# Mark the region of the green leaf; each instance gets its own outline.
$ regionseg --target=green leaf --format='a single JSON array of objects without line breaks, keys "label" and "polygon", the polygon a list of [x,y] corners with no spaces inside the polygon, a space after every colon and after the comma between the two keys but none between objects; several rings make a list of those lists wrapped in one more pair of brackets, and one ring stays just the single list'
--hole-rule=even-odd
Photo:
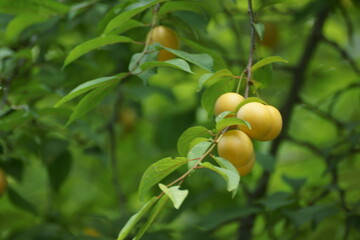
[{"label": "green leaf", "polygon": [[275,158],[271,155],[258,152],[257,154],[256,152],[256,158],[259,163],[264,169],[265,171],[270,172],[270,173],[274,171],[275,167]]},{"label": "green leaf", "polygon": [[306,183],[307,179],[305,178],[293,178],[286,176],[288,175],[283,175],[282,177],[284,181],[290,185],[294,190],[296,192],[298,192],[302,186]]},{"label": "green leaf", "polygon": [[252,81],[254,82],[254,86],[257,88],[263,88],[270,84],[270,83],[272,80],[273,73],[273,69],[271,64],[267,65],[266,65],[254,72],[253,75]]},{"label": "green leaf", "polygon": [[139,197],[142,201],[144,199],[146,194],[152,187],[174,171],[178,168],[184,164],[188,162],[187,158],[179,157],[173,159],[169,157],[160,160],[156,162],[149,167],[147,169],[144,173],[141,179],[141,180],[138,193]]},{"label": "green leaf", "polygon": [[250,97],[248,98],[247,98],[242,101],[241,102],[236,108],[235,111],[236,112],[243,106],[248,103],[253,102],[257,102],[267,105],[267,103],[263,100],[257,97]]},{"label": "green leaf", "polygon": [[214,71],[213,70],[213,60],[211,56],[207,54],[193,54],[179,50],[177,50],[165,47],[158,44],[157,44],[160,48],[164,49],[185,60],[201,68],[210,72]]},{"label": "green leaf", "polygon": [[281,207],[287,206],[293,203],[294,203],[294,199],[291,198],[291,194],[284,192],[277,192],[265,198],[266,199],[259,200],[259,203],[263,205],[267,211],[273,211]]},{"label": "green leaf", "polygon": [[165,1],[166,0],[146,0],[144,1],[138,2],[131,5],[127,8],[124,11],[124,12],[118,15],[109,22],[106,27],[104,31],[104,35],[109,33],[113,30],[122,26],[130,19],[134,16],[143,11],[158,3]]},{"label": "green leaf", "polygon": [[201,105],[208,113],[209,117],[213,115],[214,107],[215,103],[219,96],[223,94],[224,93],[232,91],[235,85],[235,79],[233,78],[226,78],[228,79],[223,79],[217,82],[206,89],[202,95],[201,101]]},{"label": "green leaf", "polygon": [[160,189],[170,198],[173,203],[174,207],[177,209],[179,209],[181,205],[187,196],[189,191],[187,190],[180,190],[180,186],[174,186],[169,188],[166,186],[162,184],[159,184]]},{"label": "green leaf", "polygon": [[76,107],[69,119],[66,125],[70,124],[75,120],[79,118],[98,105],[108,93],[107,89],[112,88],[116,85],[115,81],[113,84],[101,87],[95,89],[89,93],[83,98],[81,100]]},{"label": "green leaf", "polygon": [[202,14],[203,12],[202,8],[200,7],[198,3],[194,2],[184,1],[177,1],[173,2],[167,2],[162,5],[158,13],[160,17],[161,16],[162,16],[169,13],[179,11],[191,11],[197,13]]},{"label": "green leaf", "polygon": [[66,102],[71,100],[76,97],[82,94],[95,88],[103,87],[105,86],[109,86],[115,83],[116,83],[127,76],[128,76],[128,73],[121,73],[116,76],[106,77],[95,79],[84,83],[80,85],[74,89],[68,94],[58,101],[55,105],[55,107],[58,107]]},{"label": "green leaf", "polygon": [[235,207],[218,209],[214,211],[209,214],[200,217],[197,225],[203,229],[207,231],[212,231],[210,230],[218,229],[218,227],[222,226],[226,223],[233,222],[241,218],[260,212],[261,210],[260,208],[252,206],[237,206]]},{"label": "green leaf", "polygon": [[185,61],[181,59],[176,58],[174,59],[173,59],[165,61],[157,61],[147,62],[140,65],[140,69],[145,71],[146,70],[157,67],[170,67],[182,70],[189,73],[193,73],[190,68],[189,64]]},{"label": "green leaf", "polygon": [[194,126],[196,127],[191,127],[184,131],[178,140],[177,145],[178,152],[180,156],[187,156],[189,150],[189,145],[195,138],[202,137],[209,137],[211,136],[208,129],[204,127],[200,126]]},{"label": "green leaf", "polygon": [[[153,52],[149,54],[139,53],[137,53],[133,54],[130,61],[129,66],[128,68],[130,72],[136,75],[143,80],[144,85],[148,85],[148,81],[150,77],[156,74],[156,70],[151,68],[147,70],[144,71],[139,67],[144,64],[148,62],[152,62],[156,61],[157,53],[156,51]],[[150,45],[149,52],[153,51],[153,45]]]},{"label": "green leaf", "polygon": [[0,0],[0,12],[11,14],[32,14],[44,16],[54,16],[66,14],[69,10],[68,6],[57,1],[51,0],[15,0],[17,1],[9,0]]},{"label": "green leaf", "polygon": [[249,128],[251,129],[251,125],[248,122],[241,119],[234,117],[230,117],[232,118],[225,118],[220,121],[216,123],[216,129],[219,131],[223,130],[226,126],[227,127],[234,125],[245,125]]},{"label": "green leaf", "polygon": [[37,214],[37,211],[34,205],[26,199],[23,197],[12,188],[8,186],[7,190],[9,199],[10,199],[11,203],[18,207],[35,215]]},{"label": "green leaf", "polygon": [[121,240],[125,239],[130,232],[134,227],[139,220],[145,215],[158,199],[157,197],[153,197],[143,205],[141,209],[129,219],[125,225],[121,230],[117,238],[117,240]]},{"label": "green leaf", "polygon": [[59,190],[61,186],[68,176],[70,172],[72,163],[72,157],[70,153],[67,150],[61,154],[50,162],[47,168],[49,178],[51,186],[52,186],[55,191],[59,191]]},{"label": "green leaf", "polygon": [[196,163],[199,158],[203,157],[203,155],[207,152],[209,148],[209,147],[214,143],[205,141],[197,144],[188,152],[187,159],[189,160],[188,165],[188,167],[189,169],[193,167]]},{"label": "green leaf", "polygon": [[214,83],[222,77],[227,76],[232,76],[232,74],[230,70],[226,69],[221,69],[214,73],[208,73],[204,74],[200,77],[198,87],[198,91],[200,91],[206,82],[209,86],[210,85]]},{"label": "green leaf", "polygon": [[183,38],[181,38],[181,41],[189,47],[194,50],[198,52],[206,53],[210,55],[213,59],[214,63],[213,62],[214,68],[214,70],[218,71],[216,70],[227,69],[226,64],[222,57],[218,52],[213,50],[206,47],[202,44],[197,43],[191,40]]},{"label": "green leaf", "polygon": [[288,61],[278,56],[273,56],[269,57],[262,59],[256,63],[252,66],[251,71],[254,72],[258,69],[266,65],[276,62],[283,62],[288,63]]},{"label": "green leaf", "polygon": [[34,24],[44,21],[48,19],[48,17],[40,15],[30,14],[23,14],[17,16],[11,20],[9,24],[7,26],[5,34],[5,37],[7,41],[15,41],[22,32],[24,30],[28,27]]},{"label": "green leaf", "polygon": [[263,40],[264,34],[265,29],[264,24],[260,23],[255,23],[257,24],[253,24],[254,27],[261,41]]},{"label": "green leaf", "polygon": [[217,173],[223,177],[227,183],[227,191],[232,192],[232,191],[236,191],[238,189],[240,181],[240,177],[238,173],[231,170],[215,166],[208,162],[205,162],[201,163],[201,166],[209,169]]},{"label": "green leaf", "polygon": [[[213,159],[217,162],[220,167],[228,170],[233,172],[235,174],[239,176],[239,178],[241,178],[239,174],[239,173],[234,165],[227,160],[223,158],[215,156],[213,156]],[[237,192],[238,188],[236,188],[236,189],[232,191],[232,198],[234,198]]]},{"label": "green leaf", "polygon": [[216,116],[215,121],[217,123],[224,119],[231,114],[235,114],[235,112],[233,111],[225,111]]},{"label": "green leaf", "polygon": [[102,36],[92,39],[80,44],[70,51],[66,58],[64,62],[63,68],[64,68],[69,64],[80,57],[89,52],[97,48],[108,45],[118,43],[134,43],[135,41],[128,37],[123,36],[111,35],[105,35],[107,36]]},{"label": "green leaf", "polygon": [[111,31],[112,36],[113,35],[116,35],[121,34],[130,30],[141,27],[147,27],[147,25],[139,21],[133,19],[129,19],[126,23],[126,24],[121,26],[115,30]]},{"label": "green leaf", "polygon": [[147,230],[157,217],[160,213],[164,207],[168,199],[168,196],[164,195],[163,195],[157,203],[156,205],[149,216],[147,221],[142,227],[139,231],[138,233],[133,240],[140,240],[141,238]]}]

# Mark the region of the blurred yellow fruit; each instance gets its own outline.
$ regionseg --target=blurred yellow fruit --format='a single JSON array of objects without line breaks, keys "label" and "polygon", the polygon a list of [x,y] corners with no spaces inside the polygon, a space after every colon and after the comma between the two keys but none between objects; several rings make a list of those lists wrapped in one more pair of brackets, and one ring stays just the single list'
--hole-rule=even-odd
[{"label": "blurred yellow fruit", "polygon": [[6,191],[7,185],[6,175],[4,171],[2,171],[4,170],[0,168],[0,196]]},{"label": "blurred yellow fruit", "polygon": [[[154,28],[148,33],[147,38],[150,42],[150,44],[155,43],[160,43],[162,46],[174,49],[179,49],[179,39],[175,31],[170,28],[165,26],[160,25]],[[165,61],[174,58],[175,56],[174,54],[169,52],[169,51],[164,50],[160,50],[158,54],[157,60],[160,61]]]},{"label": "blurred yellow fruit", "polygon": [[278,44],[279,40],[279,32],[277,24],[274,22],[265,22],[264,25],[265,28],[264,33],[263,39],[261,42],[262,45],[268,48],[274,49]]},{"label": "blurred yellow fruit", "polygon": [[102,234],[98,232],[98,231],[91,227],[87,227],[83,229],[83,233],[88,236],[96,237],[100,237],[101,235]]}]

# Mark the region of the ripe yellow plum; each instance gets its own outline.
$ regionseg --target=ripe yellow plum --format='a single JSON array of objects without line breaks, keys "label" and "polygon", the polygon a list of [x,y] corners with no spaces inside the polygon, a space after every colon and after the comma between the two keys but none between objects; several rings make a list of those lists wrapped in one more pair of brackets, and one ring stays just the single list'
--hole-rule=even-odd
[{"label": "ripe yellow plum", "polygon": [[239,167],[244,165],[249,162],[254,153],[253,145],[250,138],[243,132],[239,130],[230,130],[223,134],[223,136],[219,139],[217,147],[219,156],[227,160],[232,163],[235,167]]},{"label": "ripe yellow plum", "polygon": [[[179,49],[180,43],[179,39],[175,31],[168,27],[162,25],[158,25],[160,26],[155,27],[148,33],[147,38],[149,40],[150,44],[155,43],[160,43],[162,46],[174,49]],[[176,56],[172,53],[166,50],[160,50],[158,54],[157,60],[160,61],[164,61],[169,60],[175,57]]]},{"label": "ripe yellow plum", "polygon": [[231,92],[227,92],[229,93],[222,94],[217,100],[215,104],[214,111],[214,112],[216,116],[225,111],[235,111],[236,108],[244,98],[243,96],[237,93]]}]

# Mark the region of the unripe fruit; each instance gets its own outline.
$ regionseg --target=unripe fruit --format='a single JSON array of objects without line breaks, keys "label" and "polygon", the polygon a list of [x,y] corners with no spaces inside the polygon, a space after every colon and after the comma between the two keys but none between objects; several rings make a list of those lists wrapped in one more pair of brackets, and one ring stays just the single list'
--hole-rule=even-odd
[{"label": "unripe fruit", "polygon": [[6,176],[5,172],[0,168],[0,196],[4,193],[7,187],[7,183]]},{"label": "unripe fruit", "polygon": [[246,134],[239,130],[230,130],[223,134],[223,136],[219,139],[217,147],[219,156],[227,160],[232,163],[235,167],[239,167],[244,165],[249,162],[254,153],[253,145],[250,139]]},{"label": "unripe fruit", "polygon": [[[179,49],[179,44],[180,46],[179,40],[175,31],[170,28],[165,26],[160,25],[154,28],[148,33],[147,38],[150,42],[149,41],[150,44],[155,43],[160,43],[162,46],[174,49]],[[171,59],[175,57],[175,55],[166,50],[160,50],[158,54],[157,60],[160,61],[165,61]]]},{"label": "unripe fruit", "polygon": [[239,125],[240,130],[244,132],[250,137],[257,140],[261,140],[270,132],[272,125],[272,116],[266,105],[256,102],[250,102],[241,107],[237,113],[236,117],[240,119],[244,120],[250,123],[252,129],[250,129],[245,125]]},{"label": "unripe fruit", "polygon": [[275,107],[268,105],[266,105],[267,109],[270,113],[272,118],[272,125],[270,131],[260,140],[265,141],[269,141],[275,139],[280,133],[282,129],[282,117],[280,113]]},{"label": "unripe fruit", "polygon": [[222,94],[217,100],[214,107],[214,112],[216,116],[225,111],[235,111],[236,108],[244,98],[244,97],[237,93],[231,92],[227,92],[229,93]]},{"label": "unripe fruit", "polygon": [[248,161],[245,165],[238,167],[237,166],[238,173],[239,171],[240,176],[245,176],[250,173],[254,165],[255,161],[255,154],[254,154],[249,161],[249,163]]}]

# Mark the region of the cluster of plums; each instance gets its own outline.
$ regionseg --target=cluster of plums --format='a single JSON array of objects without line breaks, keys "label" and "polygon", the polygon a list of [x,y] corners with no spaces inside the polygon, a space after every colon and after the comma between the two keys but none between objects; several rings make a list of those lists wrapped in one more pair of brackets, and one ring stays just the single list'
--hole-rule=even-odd
[{"label": "cluster of plums", "polygon": [[[218,149],[219,156],[231,162],[237,169],[241,176],[247,175],[253,167],[255,162],[255,156],[253,144],[251,139],[262,141],[270,141],[276,138],[280,134],[282,127],[282,118],[280,112],[275,107],[257,102],[249,102],[240,107],[240,108],[236,113],[236,117],[246,121],[250,124],[251,128],[243,124],[237,126],[236,129],[229,130],[223,134],[221,138],[218,141],[217,149]],[[225,111],[235,111],[237,107],[244,99],[240,94],[231,92],[221,95],[216,101],[214,110],[215,116]]]}]

